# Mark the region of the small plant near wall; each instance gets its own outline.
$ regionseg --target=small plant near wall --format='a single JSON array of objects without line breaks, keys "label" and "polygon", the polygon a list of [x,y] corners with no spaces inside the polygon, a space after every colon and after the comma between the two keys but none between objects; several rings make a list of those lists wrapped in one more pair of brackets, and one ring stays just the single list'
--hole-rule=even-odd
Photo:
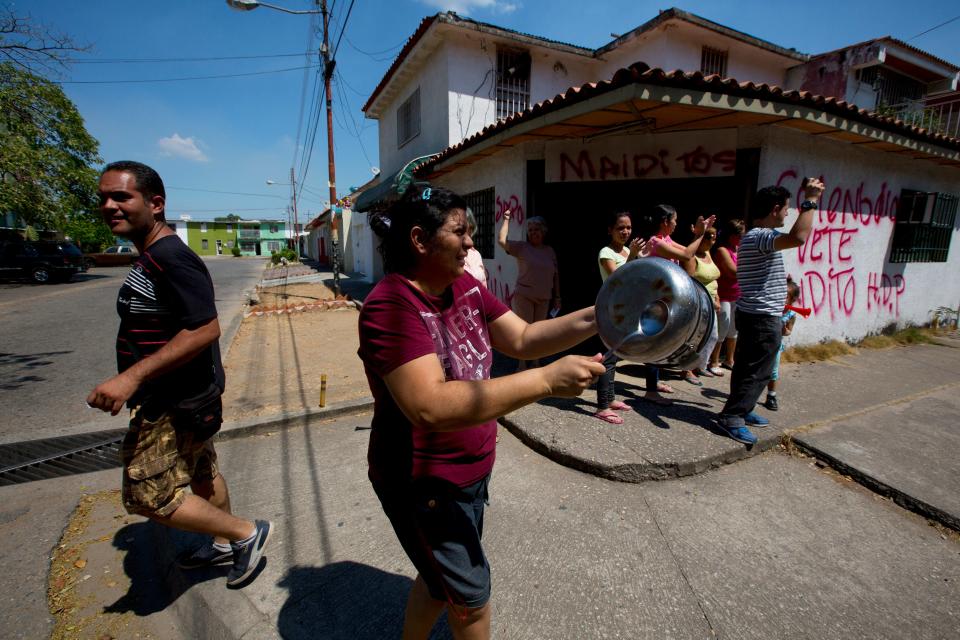
[{"label": "small plant near wall", "polygon": [[239,247],[235,246],[231,249],[232,256],[236,257],[240,257],[241,255],[241,251]]}]

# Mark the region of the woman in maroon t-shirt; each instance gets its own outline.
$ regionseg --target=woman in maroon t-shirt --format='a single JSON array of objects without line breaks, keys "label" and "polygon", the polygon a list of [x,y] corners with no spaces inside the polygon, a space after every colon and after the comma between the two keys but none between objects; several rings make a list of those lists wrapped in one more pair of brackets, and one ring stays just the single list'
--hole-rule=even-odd
[{"label": "woman in maroon t-shirt", "polygon": [[368,457],[369,477],[403,548],[419,572],[406,606],[404,637],[426,637],[444,607],[456,637],[469,630],[478,637],[490,637],[490,573],[480,540],[488,479],[493,466],[498,417],[547,396],[578,396],[604,372],[600,357],[566,356],[544,367],[490,380],[493,347],[515,358],[531,359],[546,356],[571,347],[597,332],[593,307],[529,326],[463,270],[465,258],[473,243],[467,231],[464,199],[446,189],[412,186],[388,212],[370,214],[370,225],[380,237],[386,275],[365,300],[360,316],[360,353],[375,403]]}]

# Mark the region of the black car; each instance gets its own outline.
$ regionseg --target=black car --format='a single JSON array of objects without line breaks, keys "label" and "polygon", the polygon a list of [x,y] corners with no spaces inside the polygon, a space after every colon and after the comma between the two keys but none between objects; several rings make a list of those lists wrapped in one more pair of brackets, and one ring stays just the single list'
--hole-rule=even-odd
[{"label": "black car", "polygon": [[71,243],[58,241],[2,241],[0,245],[0,278],[27,278],[37,283],[69,280],[73,275],[87,270],[87,264],[80,249]]}]

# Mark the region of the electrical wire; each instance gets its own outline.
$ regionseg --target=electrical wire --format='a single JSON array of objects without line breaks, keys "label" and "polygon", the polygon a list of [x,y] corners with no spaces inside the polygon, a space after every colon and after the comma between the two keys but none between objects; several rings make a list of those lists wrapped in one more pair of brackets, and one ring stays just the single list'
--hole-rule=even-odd
[{"label": "electrical wire", "polygon": [[219,79],[243,77],[257,76],[281,73],[311,68],[315,68],[321,65],[310,65],[305,67],[296,67],[266,71],[235,74],[199,76],[173,78],[153,79],[100,80],[84,81],[50,81],[56,84],[107,84],[160,83],[199,80]]},{"label": "electrical wire", "polygon": [[341,39],[342,39],[354,5],[355,0],[351,0],[348,10],[341,27],[340,34],[337,39],[336,45],[334,46],[333,53],[331,57],[332,61],[336,59],[336,55],[338,51]]},{"label": "electrical wire", "polygon": [[[167,58],[115,58],[89,59],[67,58],[63,61],[73,64],[133,64],[183,62],[202,62],[215,61],[238,60],[266,59],[271,58],[294,57],[302,56],[305,53],[288,53],[284,54],[245,55],[233,56],[201,57]],[[310,51],[305,52],[309,55]]]},{"label": "electrical wire", "polygon": [[924,31],[910,38],[908,41],[916,39],[931,32],[955,21],[960,19],[960,16],[956,16],[946,21]]},{"label": "electrical wire", "polygon": [[185,191],[212,193],[221,194],[246,196],[268,198],[275,198],[284,199],[283,196],[268,194],[262,194],[239,192],[214,190],[197,188],[189,188],[166,185],[166,189]]},{"label": "electrical wire", "polygon": [[379,51],[370,52],[359,49],[349,38],[346,38],[347,44],[357,52],[372,58],[373,57],[390,53],[402,47],[406,43],[406,39],[395,46]]},{"label": "electrical wire", "polygon": [[[338,91],[337,94],[343,109],[348,115],[353,128],[351,132],[348,128],[348,132],[355,137],[359,144],[361,151],[369,166],[374,166],[366,150],[362,137],[362,133],[355,119],[347,101],[345,93],[338,83],[337,87]],[[336,70],[337,79],[342,81],[342,75]]]}]

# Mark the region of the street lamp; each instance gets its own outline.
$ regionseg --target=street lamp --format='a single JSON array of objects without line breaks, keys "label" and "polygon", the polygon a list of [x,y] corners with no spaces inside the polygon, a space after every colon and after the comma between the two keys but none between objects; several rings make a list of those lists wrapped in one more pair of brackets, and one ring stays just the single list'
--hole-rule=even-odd
[{"label": "street lamp", "polygon": [[319,14],[320,10],[293,10],[259,1],[257,0],[225,0],[230,8],[240,11],[251,11],[261,6],[265,7],[286,13],[293,14]]},{"label": "street lamp", "polygon": [[280,183],[271,179],[266,180],[267,186],[275,185],[292,186],[293,229],[294,247],[297,261],[300,262],[301,258],[300,249],[300,237],[298,227],[298,217],[296,197],[296,187],[293,169],[291,169],[291,183]]},{"label": "street lamp", "polygon": [[[323,41],[319,52],[323,62],[324,91],[327,121],[328,181],[331,206],[331,241],[333,252],[333,286],[335,295],[340,295],[340,266],[338,221],[334,209],[337,200],[333,134],[332,89],[331,82],[335,67],[335,60],[331,59],[329,44],[329,13],[327,7],[327,0],[315,0],[320,10],[291,10],[255,0],[226,0],[228,5],[236,10],[247,11],[263,6],[287,13],[302,14],[321,14],[323,18]],[[291,181],[293,182],[293,171],[291,167]]]}]

